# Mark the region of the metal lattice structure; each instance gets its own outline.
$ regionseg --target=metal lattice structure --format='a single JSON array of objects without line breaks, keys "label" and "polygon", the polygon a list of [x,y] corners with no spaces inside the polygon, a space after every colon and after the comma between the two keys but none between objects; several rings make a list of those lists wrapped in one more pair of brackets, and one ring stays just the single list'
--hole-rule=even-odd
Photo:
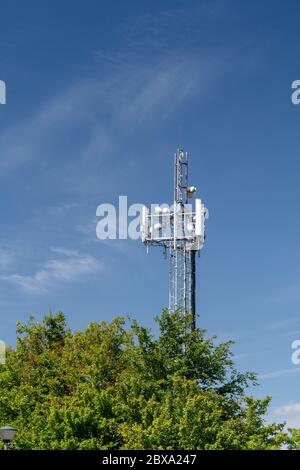
[{"label": "metal lattice structure", "polygon": [[141,225],[141,235],[143,243],[147,245],[162,246],[170,261],[169,286],[169,310],[174,311],[178,308],[193,315],[193,328],[195,327],[196,311],[196,253],[200,253],[204,243],[205,235],[205,221],[208,217],[208,211],[199,199],[195,199],[194,209],[191,201],[196,191],[196,187],[189,185],[189,156],[180,147],[174,155],[174,192],[173,203],[171,207],[166,204],[151,206],[151,211],[145,207],[143,209]]}]

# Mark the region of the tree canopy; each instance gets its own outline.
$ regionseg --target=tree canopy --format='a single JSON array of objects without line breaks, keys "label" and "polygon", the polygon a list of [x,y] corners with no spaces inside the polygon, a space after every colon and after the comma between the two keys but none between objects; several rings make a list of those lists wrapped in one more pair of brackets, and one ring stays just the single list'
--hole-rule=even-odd
[{"label": "tree canopy", "polygon": [[[161,316],[156,319],[161,333],[154,336],[150,330],[141,326],[135,321],[117,317],[110,322],[90,323],[84,331],[71,332],[67,327],[64,313],[46,315],[41,323],[31,318],[27,324],[17,324],[17,347],[8,351],[6,363],[0,366],[0,425],[14,425],[18,430],[14,446],[18,449],[153,449],[157,450],[204,449],[278,449],[288,442],[288,437],[283,431],[284,424],[267,424],[264,419],[270,397],[260,400],[246,395],[247,386],[256,382],[254,374],[238,372],[234,365],[230,342],[215,344],[215,338],[207,338],[202,329],[190,330],[190,317],[178,311],[174,313],[164,310]],[[293,448],[300,444],[299,432],[294,431]]]}]

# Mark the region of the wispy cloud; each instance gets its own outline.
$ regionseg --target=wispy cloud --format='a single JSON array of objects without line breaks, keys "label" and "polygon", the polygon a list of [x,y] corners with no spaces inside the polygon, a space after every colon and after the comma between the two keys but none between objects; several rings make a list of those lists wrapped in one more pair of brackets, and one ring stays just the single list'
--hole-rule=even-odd
[{"label": "wispy cloud", "polygon": [[67,256],[68,257],[78,257],[79,255],[77,250],[73,250],[65,248],[59,247],[52,247],[51,250],[52,252]]},{"label": "wispy cloud", "polygon": [[0,269],[2,270],[6,268],[12,264],[15,258],[15,255],[10,251],[4,249],[0,249]]},{"label": "wispy cloud", "polygon": [[274,408],[270,410],[270,412],[268,415],[268,422],[286,422],[286,429],[291,428],[300,428],[300,402],[290,402]]},{"label": "wispy cloud", "polygon": [[292,368],[284,369],[270,372],[259,375],[258,378],[259,379],[261,380],[266,379],[278,378],[283,376],[296,373],[300,373],[300,367],[294,367]]},{"label": "wispy cloud", "polygon": [[96,228],[98,221],[96,217],[92,217],[88,222],[77,224],[75,227],[76,231],[86,237],[89,241],[98,242],[98,239],[96,235]]},{"label": "wispy cloud", "polygon": [[[80,181],[94,175],[93,161],[98,162],[112,152],[120,151],[119,158],[125,157],[121,147],[125,139],[147,123],[157,126],[184,103],[196,96],[206,97],[208,90],[214,91],[216,77],[220,77],[225,63],[235,52],[230,49],[212,52],[206,55],[202,52],[190,54],[174,53],[160,57],[155,63],[127,63],[121,69],[111,70],[97,78],[81,80],[71,85],[59,94],[50,98],[30,117],[16,125],[5,129],[0,134],[1,160],[0,164],[1,178],[35,161],[39,163],[47,161],[41,169],[47,169],[47,177],[63,178],[74,190]],[[80,175],[79,181],[71,174]],[[63,166],[68,168],[67,178]],[[59,171],[55,163],[59,163]]]},{"label": "wispy cloud", "polygon": [[266,329],[273,330],[283,330],[283,329],[291,327],[291,325],[295,324],[295,323],[299,324],[299,318],[293,318],[295,317],[291,318],[276,321],[272,322],[265,327]]},{"label": "wispy cloud", "polygon": [[94,273],[102,269],[102,266],[96,258],[88,254],[81,254],[76,251],[58,247],[59,248],[52,248],[52,251],[63,256],[63,258],[57,258],[51,259],[44,263],[41,269],[37,271],[32,275],[13,274],[7,275],[2,275],[0,279],[15,284],[19,286],[28,292],[37,294],[47,292],[54,283],[67,283],[75,281],[79,279],[84,275],[91,273]]},{"label": "wispy cloud", "polygon": [[296,281],[297,282],[283,286],[279,288],[275,291],[271,293],[266,297],[266,302],[268,303],[279,304],[287,304],[292,303],[299,302],[300,298],[300,283]]},{"label": "wispy cloud", "polygon": [[291,403],[280,406],[274,409],[273,413],[276,415],[282,416],[285,415],[296,414],[296,413],[300,415],[300,403],[296,403],[298,402],[294,403]]}]

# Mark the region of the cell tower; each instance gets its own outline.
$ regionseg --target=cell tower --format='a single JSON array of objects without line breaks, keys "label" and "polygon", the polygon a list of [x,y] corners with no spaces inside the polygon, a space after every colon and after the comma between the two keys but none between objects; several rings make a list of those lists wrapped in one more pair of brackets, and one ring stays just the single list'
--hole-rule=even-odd
[{"label": "cell tower", "polygon": [[169,310],[173,312],[179,308],[186,312],[191,313],[193,318],[192,329],[196,327],[196,253],[200,254],[205,238],[205,221],[208,217],[208,211],[202,203],[201,199],[195,199],[194,209],[191,201],[196,192],[196,186],[189,186],[189,158],[188,153],[179,148],[174,156],[174,192],[173,203],[171,207],[166,204],[152,205],[150,210],[143,206],[141,225],[141,237],[148,250],[149,245],[159,246],[163,247],[165,255],[169,258],[170,263],[169,286]]}]

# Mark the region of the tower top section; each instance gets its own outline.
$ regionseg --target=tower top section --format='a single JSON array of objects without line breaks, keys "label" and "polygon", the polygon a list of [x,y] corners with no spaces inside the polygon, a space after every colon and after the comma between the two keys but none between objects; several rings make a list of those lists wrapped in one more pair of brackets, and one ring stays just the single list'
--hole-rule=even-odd
[{"label": "tower top section", "polygon": [[173,200],[171,204],[164,203],[159,205],[152,205],[151,208],[144,207],[142,212],[141,229],[141,236],[142,240],[145,245],[160,245],[167,249],[172,245],[173,249],[180,249],[184,243],[185,250],[193,250],[198,251],[203,247],[205,236],[205,221],[208,217],[208,211],[199,198],[195,198],[197,188],[189,184],[189,158],[188,153],[179,148],[174,155],[174,183]]}]

